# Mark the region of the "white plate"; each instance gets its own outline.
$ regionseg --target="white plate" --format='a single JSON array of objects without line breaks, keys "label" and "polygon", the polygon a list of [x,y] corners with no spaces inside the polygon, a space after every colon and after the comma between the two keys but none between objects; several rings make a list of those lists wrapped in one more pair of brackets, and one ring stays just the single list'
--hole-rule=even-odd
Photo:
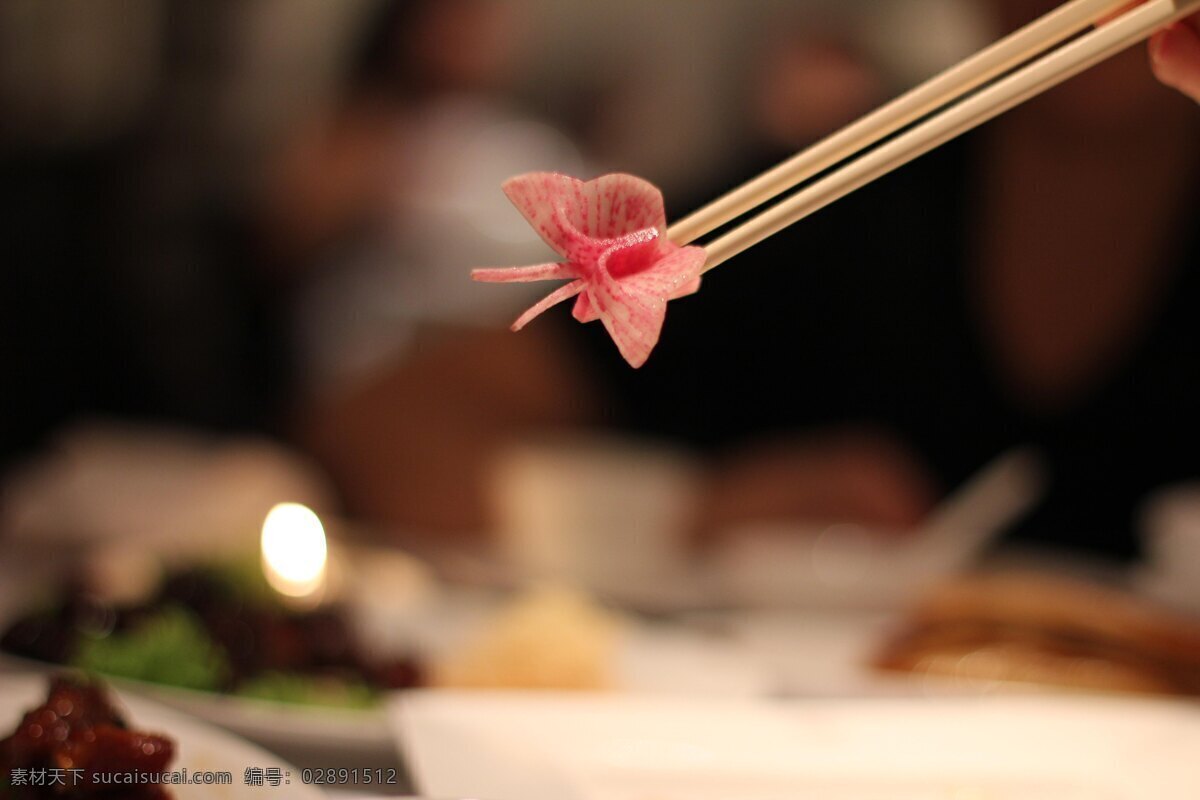
[{"label": "white plate", "polygon": [[392,717],[419,790],[433,796],[481,796],[497,800],[786,800],[809,797],[825,800],[1151,800],[1200,796],[1200,772],[1195,767],[1195,754],[1200,751],[1200,707],[1191,704],[1074,696],[783,702],[654,698],[412,693],[394,703]]},{"label": "white plate", "polygon": [[211,723],[269,747],[335,748],[338,752],[371,753],[381,750],[389,752],[394,748],[383,708],[361,709],[327,708],[297,705],[171,687],[143,682],[112,679],[115,684]]},{"label": "white plate", "polygon": [[[128,720],[135,729],[164,734],[176,742],[176,755],[170,770],[186,768],[193,774],[201,770],[230,772],[232,784],[220,786],[183,785],[169,787],[176,800],[261,800],[265,797],[285,797],[291,800],[321,800],[325,795],[314,786],[304,784],[300,772],[272,755],[229,734],[143,699],[117,692],[113,694],[127,713]],[[3,674],[0,678],[0,736],[7,736],[15,727],[24,713],[42,702],[46,697],[47,679],[42,676]],[[244,785],[244,774],[247,767],[279,768],[290,783],[277,787]]]},{"label": "white plate", "polygon": [[[179,688],[120,678],[106,678],[107,682],[130,695],[139,695],[223,728],[267,747],[283,750],[291,748],[323,749],[333,751],[335,757],[348,754],[373,755],[392,752],[394,748],[384,709],[344,709],[303,706]],[[44,663],[0,654],[0,680],[7,680],[6,670],[25,672],[48,670]]]},{"label": "white plate", "polygon": [[[130,693],[145,696],[281,752],[314,751],[328,752],[333,760],[374,761],[393,755],[395,748],[385,709],[345,709],[304,706],[185,689],[111,677],[110,682]],[[619,688],[631,692],[736,697],[761,696],[771,689],[766,670],[748,651],[726,640],[712,640],[698,633],[667,627],[634,624],[626,637],[613,667]],[[427,628],[436,629],[448,640],[455,640],[486,617],[490,607],[433,611],[421,623]],[[24,671],[47,669],[42,663],[0,654],[0,681],[5,669]]]}]

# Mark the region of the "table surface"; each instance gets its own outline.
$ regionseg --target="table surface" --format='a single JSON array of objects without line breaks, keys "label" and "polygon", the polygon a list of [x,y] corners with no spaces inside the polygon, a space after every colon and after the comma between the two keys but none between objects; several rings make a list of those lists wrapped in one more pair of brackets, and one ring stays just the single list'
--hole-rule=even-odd
[{"label": "table surface", "polygon": [[[717,647],[729,649],[756,674],[757,695],[778,698],[825,697],[852,697],[913,694],[922,691],[915,681],[873,674],[863,666],[888,626],[895,622],[896,614],[837,611],[732,611],[680,614],[656,621],[654,627],[666,634],[684,632],[716,643]],[[396,742],[368,750],[315,748],[259,741],[264,746],[298,768],[394,768],[401,779],[384,794],[365,794],[360,791],[328,791],[333,800],[410,795],[414,792]],[[0,619],[27,604],[29,596],[44,596],[67,554],[55,554],[51,548],[22,549],[0,541]]]}]

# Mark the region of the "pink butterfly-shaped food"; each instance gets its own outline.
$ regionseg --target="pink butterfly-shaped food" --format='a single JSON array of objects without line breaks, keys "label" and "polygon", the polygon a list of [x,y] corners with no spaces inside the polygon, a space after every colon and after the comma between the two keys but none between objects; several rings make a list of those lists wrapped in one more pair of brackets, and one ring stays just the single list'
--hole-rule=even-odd
[{"label": "pink butterfly-shaped food", "polygon": [[634,368],[642,366],[659,339],[669,301],[698,291],[706,255],[701,247],[679,247],[665,239],[666,221],[661,192],[650,183],[630,175],[611,174],[586,182],[556,173],[532,173],[508,180],[502,189],[539,234],[566,261],[525,267],[473,270],[472,278],[483,282],[525,282],[560,279],[570,281],[525,312],[511,327],[515,332],[554,305],[577,296],[573,314],[580,323],[601,320],[623,356]]}]

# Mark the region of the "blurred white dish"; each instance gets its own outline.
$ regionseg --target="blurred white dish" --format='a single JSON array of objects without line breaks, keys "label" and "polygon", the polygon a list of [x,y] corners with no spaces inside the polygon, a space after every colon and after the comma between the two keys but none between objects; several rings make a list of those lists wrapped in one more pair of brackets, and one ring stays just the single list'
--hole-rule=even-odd
[{"label": "blurred white dish", "polygon": [[387,752],[392,742],[383,708],[344,709],[303,706],[169,687],[137,681],[110,679],[111,683],[131,694],[140,695],[228,730],[268,748],[283,750],[302,749],[331,751],[331,763],[336,765],[337,755]]},{"label": "blurred white dish", "polygon": [[[176,743],[176,757],[170,766],[172,770],[186,768],[193,774],[199,770],[232,772],[230,785],[183,785],[169,787],[176,800],[253,800],[268,797],[285,797],[289,800],[321,800],[325,795],[315,787],[304,783],[300,772],[267,752],[229,734],[143,699],[121,692],[116,692],[119,703],[128,713],[128,719],[135,729],[164,734]],[[0,678],[0,738],[9,735],[25,712],[38,705],[46,698],[47,680],[41,676],[3,674]],[[290,783],[278,786],[247,786],[244,781],[244,772],[248,767],[279,768]]]},{"label": "blurred white dish", "polygon": [[804,703],[681,700],[661,698],[439,694],[417,693],[395,701],[392,719],[419,790],[431,795],[484,796],[497,800],[767,800],[810,797],[835,800],[1151,800],[1200,796],[1200,776],[1193,763],[1200,744],[1200,710],[1191,705],[1079,697],[994,697],[978,699],[821,701]]},{"label": "blurred white dish", "polygon": [[0,507],[0,534],[42,548],[44,558],[60,557],[65,544],[86,545],[111,544],[130,546],[166,559],[216,555],[256,548],[262,520],[269,509],[281,501],[297,501],[318,509],[330,507],[333,494],[318,470],[298,454],[265,439],[215,437],[181,429],[113,423],[94,423],[66,429],[44,450],[12,471],[1,488],[5,501]]},{"label": "blurred white dish", "polygon": [[919,591],[933,581],[968,567],[991,541],[1030,507],[1041,494],[1043,482],[1040,460],[1030,451],[1014,450],[996,459],[939,505],[918,530],[907,533],[870,530],[857,525],[839,524],[818,526],[786,524],[752,526],[730,533],[727,545],[715,554],[711,568],[715,593],[732,604],[760,607],[801,606],[829,608],[892,609],[912,601]]},{"label": "blurred white dish", "polygon": [[1145,562],[1137,568],[1134,577],[1137,588],[1148,596],[1185,611],[1200,613],[1200,484],[1187,484],[1168,488],[1151,497],[1145,504],[1140,515],[1140,531],[1144,544]]}]

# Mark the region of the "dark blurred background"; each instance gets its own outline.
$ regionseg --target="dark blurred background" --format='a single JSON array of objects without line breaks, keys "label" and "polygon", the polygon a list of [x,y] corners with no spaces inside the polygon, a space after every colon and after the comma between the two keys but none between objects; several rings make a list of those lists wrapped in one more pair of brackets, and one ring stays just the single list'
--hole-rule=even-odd
[{"label": "dark blurred background", "polygon": [[[0,7],[0,141],[5,199],[4,336],[7,396],[1,441],[6,462],[44,441],[47,434],[80,414],[133,415],[217,427],[275,427],[302,368],[286,319],[298,288],[371,202],[384,203],[362,175],[375,150],[404,149],[401,114],[389,120],[387,105],[416,107],[420,91],[488,105],[432,122],[465,138],[493,137],[476,148],[487,178],[502,178],[508,151],[532,150],[522,168],[620,169],[644,175],[672,191],[708,189],[709,175],[731,160],[748,133],[746,84],[762,41],[782,40],[778,27],[816,20],[871,58],[850,77],[851,97],[819,85],[793,87],[826,103],[801,124],[818,134],[874,101],[884,83],[901,85],[964,52],[979,34],[979,20],[956,2],[841,3],[781,2],[452,2],[439,20],[421,21],[438,4],[371,0],[261,0],[207,3],[13,0]],[[489,207],[508,237],[526,238],[500,200]],[[282,208],[291,188],[313,195],[306,208]],[[489,194],[499,197],[497,184],[478,177],[472,184]],[[896,19],[913,30],[894,37]]]},{"label": "dark blurred background", "polygon": [[505,202],[498,183],[523,170],[630,171],[661,185],[675,217],[862,113],[1054,3],[950,0],[664,0],[447,0],[443,2],[360,0],[8,0],[0,6],[0,189],[4,194],[0,319],[4,395],[0,455],[11,469],[82,419],[115,419],[275,437],[319,462],[353,516],[456,535],[490,526],[483,486],[492,454],[514,438],[548,430],[615,427],[670,440],[703,455],[711,482],[697,527],[721,529],[758,516],[849,517],[893,529],[916,525],[941,496],[1008,447],[1029,443],[1047,450],[1061,497],[1029,535],[1042,541],[1130,556],[1135,507],[1150,489],[1194,475],[1196,334],[1185,303],[1195,224],[1195,110],[1152,81],[1139,53],[874,188],[827,216],[715,274],[698,300],[681,302],[653,364],[637,377],[625,374],[596,331],[578,332],[553,319],[516,338],[502,327],[533,295],[469,284],[469,267],[544,261],[545,251]]}]

